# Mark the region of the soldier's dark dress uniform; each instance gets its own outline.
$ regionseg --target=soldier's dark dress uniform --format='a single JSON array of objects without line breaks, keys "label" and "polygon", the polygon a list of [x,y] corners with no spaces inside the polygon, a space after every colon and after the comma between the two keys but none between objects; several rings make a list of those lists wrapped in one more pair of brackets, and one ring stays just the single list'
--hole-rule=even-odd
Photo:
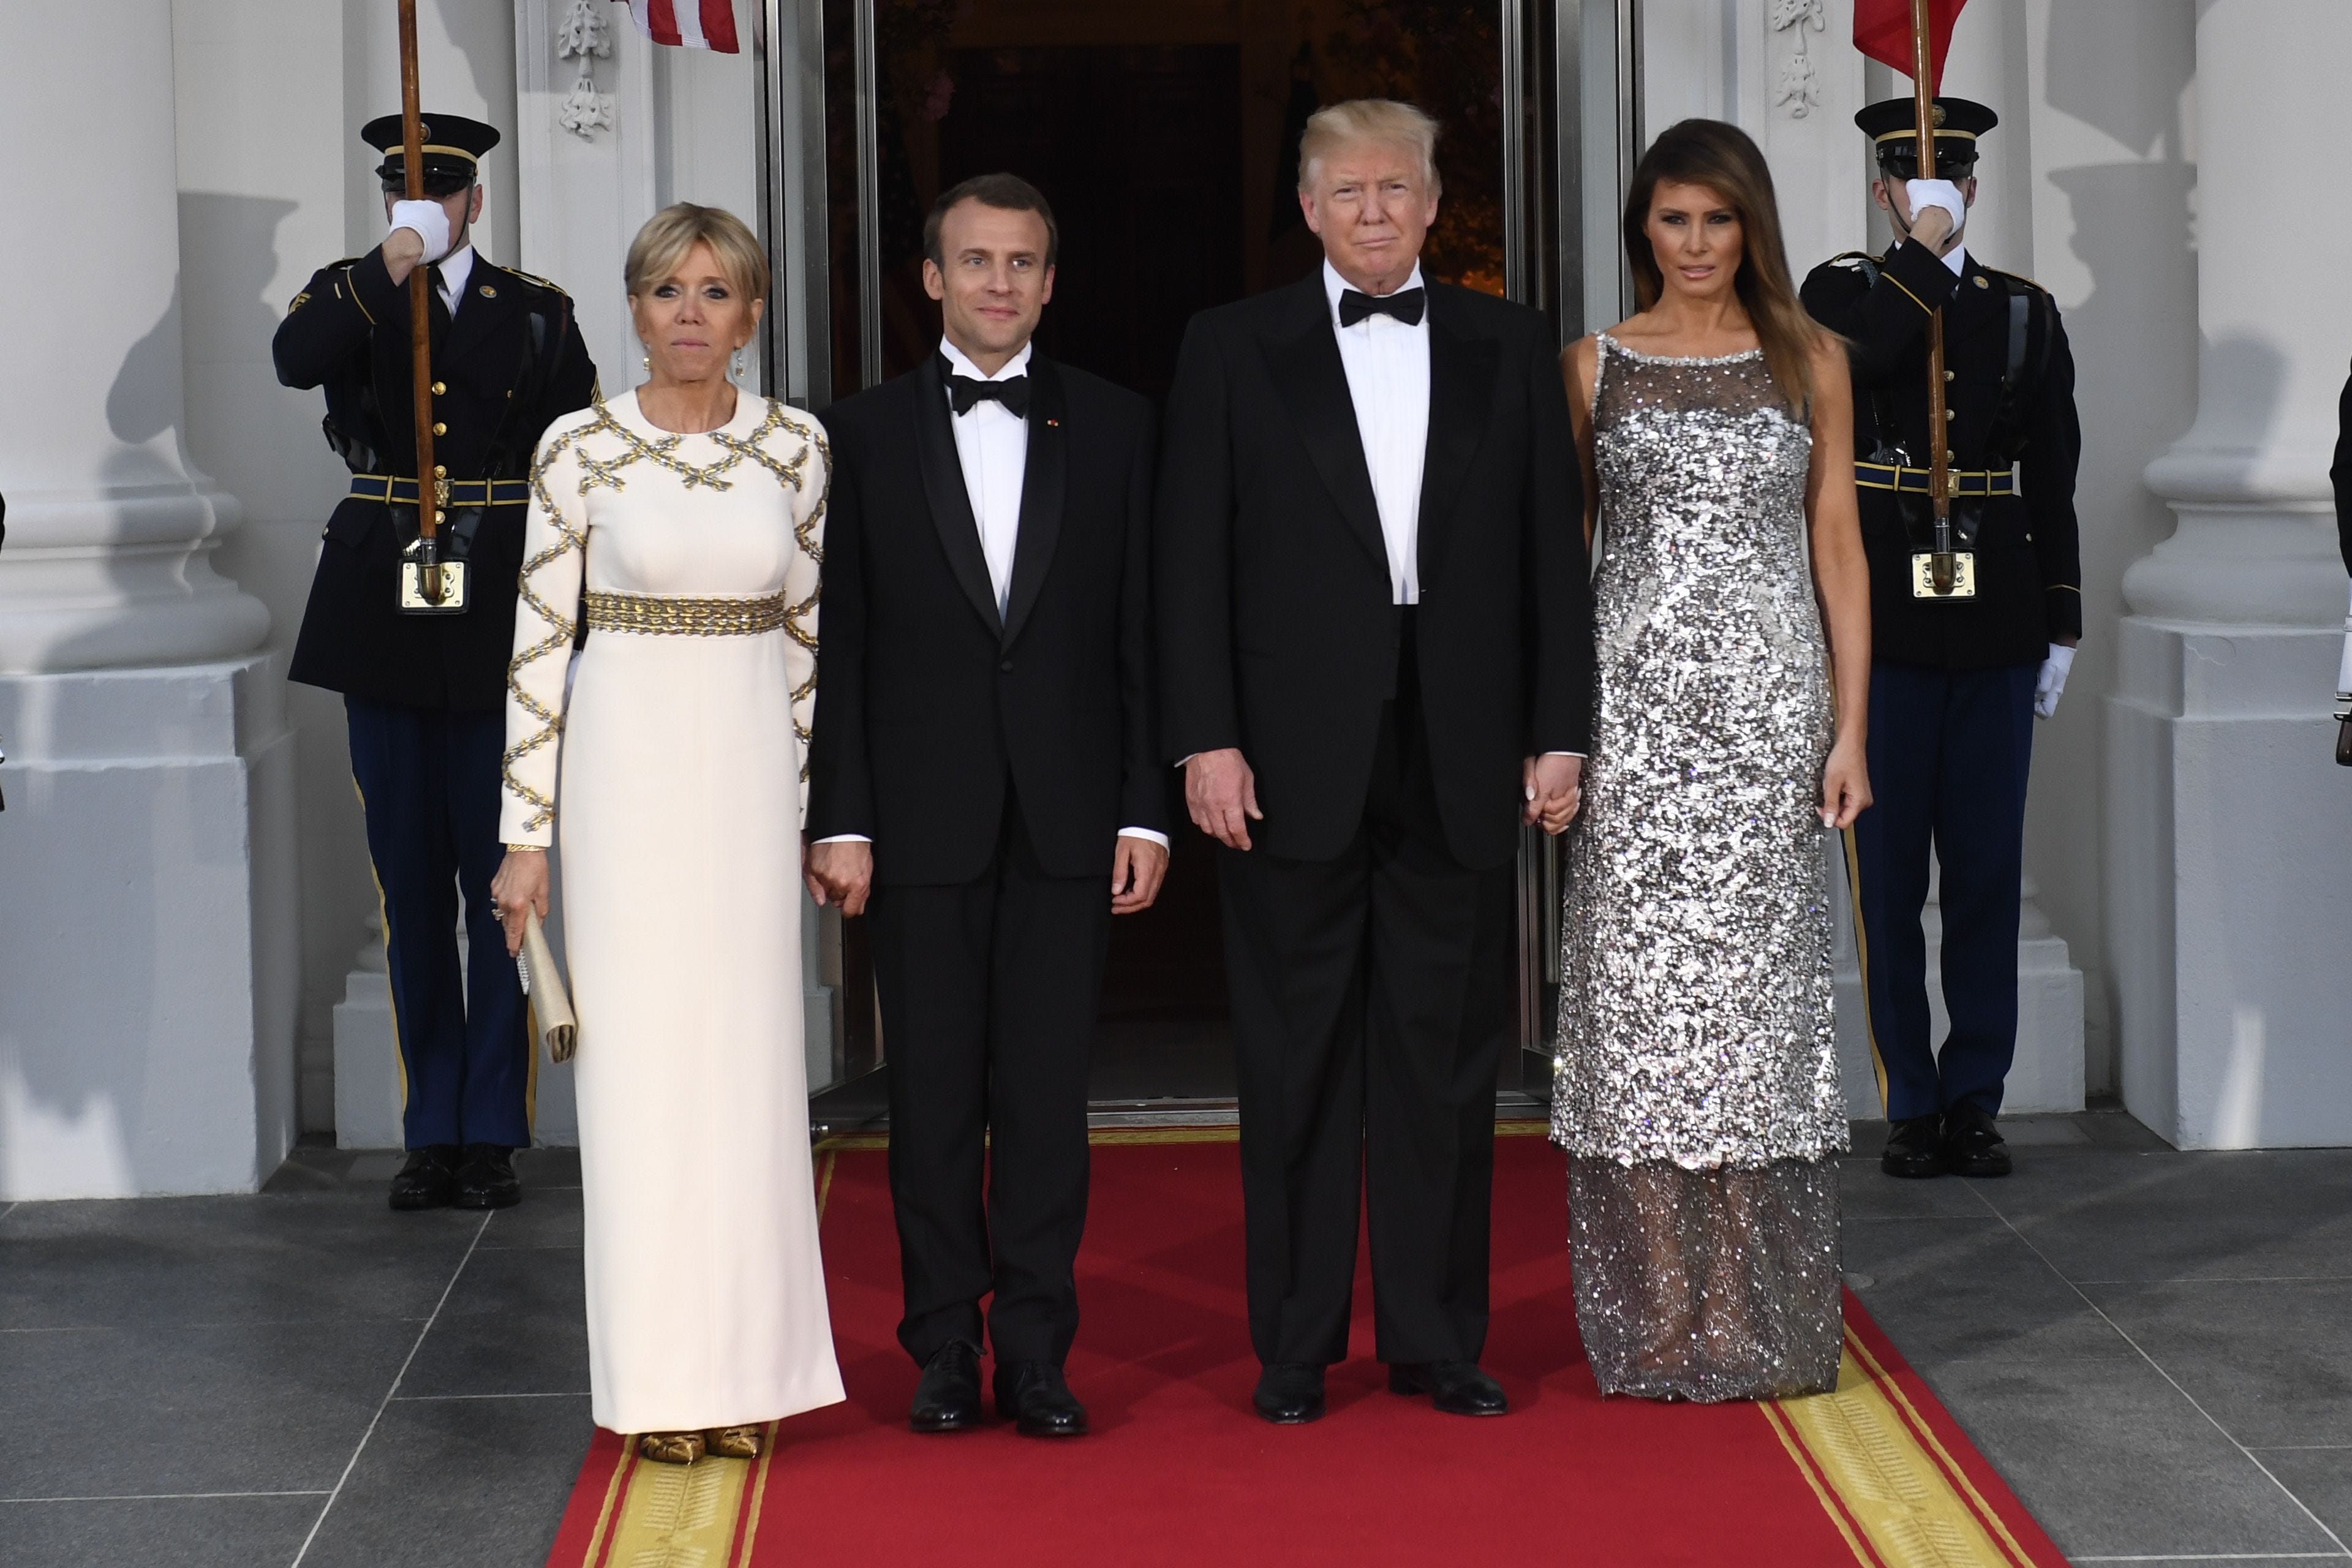
[{"label": "soldier's dark dress uniform", "polygon": [[[350,490],[331,515],[289,676],[345,695],[352,766],[384,910],[395,1032],[405,1083],[405,1143],[454,1168],[461,1148],[510,1149],[530,1142],[527,1099],[531,1059],[517,973],[488,891],[503,855],[498,829],[506,686],[531,458],[547,425],[592,401],[596,375],[566,295],[553,285],[475,258],[453,316],[432,293],[435,463],[453,483],[442,535],[471,574],[468,605],[461,614],[405,615],[398,605],[399,555],[418,531],[408,288],[393,284],[381,248],[321,268],[294,299],[272,344],[279,381],[291,387],[326,389],[325,437],[352,471]],[[436,114],[425,136],[428,188],[473,184],[477,159],[499,139],[491,127]],[[402,174],[397,116],[364,127],[362,136],[391,155],[378,172],[390,183]],[[463,985],[455,935],[461,888],[471,955]]]},{"label": "soldier's dark dress uniform", "polygon": [[[1973,1133],[1994,1174],[2007,1164],[1990,1128],[2015,1047],[2022,834],[2037,679],[2051,643],[2080,637],[2082,621],[2074,487],[2080,444],[2071,353],[2055,303],[2036,283],[1967,258],[1958,276],[1928,247],[1906,238],[1881,258],[1848,253],[1813,270],[1801,291],[1809,311],[1852,343],[1859,504],[1872,585],[1874,654],[1867,759],[1874,802],[1849,836],[1871,1032],[1891,1121],[1942,1118],[1932,1157]],[[1943,310],[1950,462],[1960,491],[1951,509],[1959,547],[1975,552],[1973,599],[1921,599],[1913,593],[1913,554],[1931,548],[1927,374],[1929,311]],[[1942,979],[1952,1026],[1939,1052],[1930,1045],[1922,925],[1932,845],[1941,871]],[[1962,100],[1938,99],[1937,176],[1967,178],[1993,111]],[[1917,164],[1911,100],[1874,104],[1855,118],[1877,142],[1882,171],[1907,180]],[[1904,1173],[1933,1173],[1934,1158]]]}]

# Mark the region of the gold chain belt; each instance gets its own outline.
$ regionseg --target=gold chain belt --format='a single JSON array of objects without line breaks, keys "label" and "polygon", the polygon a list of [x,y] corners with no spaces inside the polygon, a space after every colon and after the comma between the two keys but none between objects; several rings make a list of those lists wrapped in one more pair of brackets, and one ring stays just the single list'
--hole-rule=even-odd
[{"label": "gold chain belt", "polygon": [[682,597],[591,591],[583,595],[584,617],[589,629],[621,633],[709,637],[762,635],[787,626],[788,603],[782,593],[753,598]]}]

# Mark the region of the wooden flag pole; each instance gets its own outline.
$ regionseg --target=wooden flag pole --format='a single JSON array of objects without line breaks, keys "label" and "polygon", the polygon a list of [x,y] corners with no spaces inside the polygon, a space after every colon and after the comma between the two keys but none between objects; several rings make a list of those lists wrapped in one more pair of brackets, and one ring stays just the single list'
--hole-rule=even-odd
[{"label": "wooden flag pole", "polygon": [[[1930,450],[1930,487],[1934,525],[1931,578],[1937,594],[1949,594],[1954,584],[1955,563],[1950,510],[1951,489],[1943,311],[1932,310],[1929,326],[1928,413]],[[1914,89],[1917,153],[1914,178],[1936,178],[1934,78],[1928,0],[1911,0]],[[1917,211],[1914,206],[1910,220],[1916,225]]]},{"label": "wooden flag pole", "polygon": [[[412,270],[408,281],[411,321],[413,412],[415,437],[422,594],[428,603],[439,605],[444,596],[437,532],[446,489],[434,461],[429,295],[429,263],[436,258],[425,258]],[[420,102],[415,0],[398,0],[398,22],[401,61],[404,195],[408,200],[425,200],[423,136]]]}]

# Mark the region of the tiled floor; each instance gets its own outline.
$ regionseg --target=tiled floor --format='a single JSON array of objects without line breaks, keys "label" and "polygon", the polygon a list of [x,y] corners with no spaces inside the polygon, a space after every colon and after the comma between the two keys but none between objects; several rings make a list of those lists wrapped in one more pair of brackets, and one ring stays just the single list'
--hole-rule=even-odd
[{"label": "tiled floor", "polygon": [[[391,1215],[381,1200],[393,1157],[306,1150],[257,1197],[16,1205],[0,1218],[0,1563],[14,1568],[159,1563],[190,1567],[539,1568],[588,1435],[576,1160],[558,1151],[525,1155],[526,1204],[496,1215]],[[2352,1151],[2183,1156],[2111,1111],[2011,1123],[2021,1170],[2007,1182],[1895,1184],[1860,1156],[1848,1168],[1847,1268],[1871,1310],[2077,1563],[2352,1562]],[[1856,1148],[1874,1152],[1882,1130],[1860,1127]]]}]

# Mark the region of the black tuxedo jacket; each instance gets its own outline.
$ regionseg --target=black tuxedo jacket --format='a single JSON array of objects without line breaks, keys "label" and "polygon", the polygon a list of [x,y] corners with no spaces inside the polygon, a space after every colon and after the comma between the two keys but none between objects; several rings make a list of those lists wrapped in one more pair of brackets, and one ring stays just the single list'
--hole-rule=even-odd
[{"label": "black tuxedo jacket", "polygon": [[[1319,269],[1302,282],[1195,316],[1185,337],[1168,409],[1158,501],[1157,552],[1163,755],[1240,747],[1253,768],[1264,823],[1252,826],[1253,841],[1286,859],[1328,860],[1347,848],[1363,811],[1383,703],[1395,688],[1400,627],[1377,507]],[[1538,312],[1467,289],[1429,285],[1431,408],[1419,521],[1418,661],[1434,784],[1447,845],[1462,865],[1484,868],[1509,859],[1518,841],[1522,758],[1536,752],[1588,750],[1594,661],[1579,469],[1552,330]]]},{"label": "black tuxedo jacket", "polygon": [[1055,876],[1108,876],[1120,827],[1166,828],[1165,780],[1154,756],[1149,542],[1152,419],[1144,398],[1089,374],[1033,354],[1026,467],[1008,611],[1001,622],[958,454],[938,360],[825,410],[834,461],[825,534],[817,694],[811,753],[810,839],[856,833],[872,837],[879,884],[954,884],[981,875],[998,846],[1009,779],[1041,865]]}]

